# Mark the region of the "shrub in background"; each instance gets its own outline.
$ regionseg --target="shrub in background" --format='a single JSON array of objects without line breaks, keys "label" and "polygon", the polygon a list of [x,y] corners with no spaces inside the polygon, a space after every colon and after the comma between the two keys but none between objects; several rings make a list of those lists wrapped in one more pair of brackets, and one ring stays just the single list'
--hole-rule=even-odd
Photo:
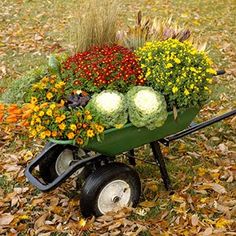
[{"label": "shrub in background", "polygon": [[4,103],[17,103],[19,104],[24,103],[27,96],[27,94],[31,88],[32,84],[40,80],[43,76],[47,74],[47,66],[39,66],[41,67],[32,70],[27,73],[27,74],[20,78],[12,81],[9,85],[5,92],[1,95],[0,100]]}]

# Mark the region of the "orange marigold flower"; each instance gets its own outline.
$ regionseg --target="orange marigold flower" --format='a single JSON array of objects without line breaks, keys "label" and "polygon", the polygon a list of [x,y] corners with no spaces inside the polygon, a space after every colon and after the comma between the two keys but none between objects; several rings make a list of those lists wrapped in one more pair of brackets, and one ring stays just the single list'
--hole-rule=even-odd
[{"label": "orange marigold flower", "polygon": [[16,123],[18,120],[16,115],[11,115],[7,117],[6,120],[7,123]]},{"label": "orange marigold flower", "polygon": [[61,117],[56,117],[55,121],[57,122],[55,123],[61,123],[62,122]]},{"label": "orange marigold flower", "polygon": [[73,139],[75,136],[76,135],[72,132],[71,132],[67,134],[68,139]]},{"label": "orange marigold flower", "polygon": [[88,125],[85,123],[81,125],[83,126],[82,127],[85,129]]},{"label": "orange marigold flower", "polygon": [[18,109],[18,105],[16,104],[12,104],[7,108],[9,109],[7,109],[9,113],[11,113]]},{"label": "orange marigold flower", "polygon": [[80,145],[82,145],[84,142],[82,138],[79,138],[75,141]]},{"label": "orange marigold flower", "polygon": [[27,127],[29,126],[29,122],[27,121],[22,121],[21,124],[22,126]]},{"label": "orange marigold flower", "polygon": [[66,117],[63,113],[61,116],[62,121],[66,119]]},{"label": "orange marigold flower", "polygon": [[52,137],[56,137],[57,135],[57,131],[52,131]]},{"label": "orange marigold flower", "polygon": [[48,77],[44,77],[42,80],[42,82],[46,83],[49,82],[49,78]]},{"label": "orange marigold flower", "polygon": [[5,107],[3,104],[0,104],[0,111],[4,111]]},{"label": "orange marigold flower", "polygon": [[54,79],[50,79],[50,83],[53,84],[55,83],[55,80]]},{"label": "orange marigold flower", "polygon": [[59,127],[61,130],[65,130],[66,126],[64,123],[61,123],[59,126]]},{"label": "orange marigold flower", "polygon": [[44,104],[43,102],[40,106],[40,108],[44,108],[48,106],[48,103],[46,101]]},{"label": "orange marigold flower", "polygon": [[49,137],[51,136],[51,131],[50,130],[46,130],[45,133],[46,136]]},{"label": "orange marigold flower", "polygon": [[32,110],[27,110],[26,112],[25,110],[22,116],[22,119],[27,119],[31,116]]},{"label": "orange marigold flower", "polygon": [[53,94],[50,92],[49,91],[46,95],[47,99],[50,100],[53,98]]},{"label": "orange marigold flower", "polygon": [[59,105],[62,107],[64,106],[65,102],[62,98]]},{"label": "orange marigold flower", "polygon": [[79,129],[82,127],[82,123],[78,123],[77,126],[78,130]]}]

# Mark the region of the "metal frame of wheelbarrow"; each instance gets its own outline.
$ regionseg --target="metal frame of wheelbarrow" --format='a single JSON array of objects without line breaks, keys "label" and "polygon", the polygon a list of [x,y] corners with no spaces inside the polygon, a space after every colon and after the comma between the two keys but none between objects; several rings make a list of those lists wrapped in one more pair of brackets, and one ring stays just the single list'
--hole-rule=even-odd
[{"label": "metal frame of wheelbarrow", "polygon": [[[75,161],[75,163],[68,168],[65,172],[56,178],[53,182],[46,184],[42,183],[39,179],[35,177],[32,173],[35,167],[39,165],[39,163],[47,157],[44,154],[54,147],[54,146],[59,144],[54,143],[51,145],[42,152],[26,167],[25,174],[28,180],[41,191],[50,191],[58,186],[75,172],[82,167],[88,165],[93,164],[104,161],[104,155],[100,154],[90,157],[85,158],[81,160]],[[158,140],[154,141],[150,143],[155,161],[158,166],[160,170],[163,181],[166,189],[169,190],[171,189],[171,183],[165,164],[164,158],[161,151],[160,144],[161,143],[168,146],[170,142],[176,140],[213,124],[236,114],[236,109],[219,116],[204,122],[198,124],[194,123],[190,124],[189,128],[186,129],[177,133]],[[130,164],[135,165],[134,149],[126,152],[129,159]]]}]

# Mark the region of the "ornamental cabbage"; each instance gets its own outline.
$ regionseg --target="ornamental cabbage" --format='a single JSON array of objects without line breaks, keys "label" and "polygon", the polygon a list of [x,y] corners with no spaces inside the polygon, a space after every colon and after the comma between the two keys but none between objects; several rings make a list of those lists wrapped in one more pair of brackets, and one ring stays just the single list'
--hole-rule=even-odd
[{"label": "ornamental cabbage", "polygon": [[128,110],[130,122],[135,126],[138,127],[146,127],[151,130],[152,130],[163,125],[167,117],[167,112],[166,103],[163,95],[162,95],[153,89],[149,87],[140,86],[136,86],[129,90],[127,94]]},{"label": "ornamental cabbage", "polygon": [[125,98],[125,96],[117,91],[105,90],[101,92],[101,93],[93,95],[92,99],[89,102],[86,108],[90,110],[96,120],[107,128],[112,127],[121,127],[127,122],[128,118],[127,106]]}]

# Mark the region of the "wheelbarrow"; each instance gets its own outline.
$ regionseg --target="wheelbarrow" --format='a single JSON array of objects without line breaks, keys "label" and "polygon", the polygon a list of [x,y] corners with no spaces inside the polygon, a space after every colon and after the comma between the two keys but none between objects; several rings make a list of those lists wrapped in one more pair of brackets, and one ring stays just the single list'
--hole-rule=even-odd
[{"label": "wheelbarrow", "polygon": [[[236,109],[207,121],[197,124],[192,122],[200,110],[199,106],[186,109],[179,110],[177,119],[174,118],[173,112],[169,112],[167,119],[164,125],[154,130],[150,130],[146,128],[137,128],[130,123],[119,129],[113,128],[104,131],[104,139],[100,142],[93,138],[83,149],[79,147],[72,141],[50,140],[40,154],[26,167],[25,174],[30,183],[37,187],[41,191],[49,191],[55,188],[75,173],[78,178],[84,181],[80,194],[80,205],[81,213],[86,217],[92,215],[99,216],[126,206],[131,206],[135,207],[138,204],[141,192],[141,184],[139,176],[135,169],[135,162],[134,149],[146,144],[150,144],[153,154],[155,162],[160,170],[162,179],[167,190],[171,190],[171,184],[160,147],[160,143],[168,146],[171,141],[176,140],[185,136],[236,114]],[[116,157],[121,154],[125,154],[128,157],[129,165],[116,161]],[[37,166],[39,170],[39,175],[34,173]]]}]

